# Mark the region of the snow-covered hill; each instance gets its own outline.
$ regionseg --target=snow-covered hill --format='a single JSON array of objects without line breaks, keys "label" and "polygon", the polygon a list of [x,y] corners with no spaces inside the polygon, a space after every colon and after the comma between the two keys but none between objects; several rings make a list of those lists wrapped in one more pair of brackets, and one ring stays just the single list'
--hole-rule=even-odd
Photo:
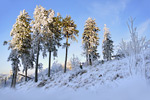
[{"label": "snow-covered hill", "polygon": [[[39,100],[50,100],[48,99],[57,100],[75,100],[79,99],[79,100],[83,99],[90,100],[92,99],[97,100],[101,99],[102,100],[149,100],[150,98],[150,84],[149,80],[150,74],[148,74],[150,67],[150,53],[146,51],[143,55],[139,55],[138,54],[137,59],[133,60],[134,57],[123,58],[123,59],[118,60],[114,60],[106,62],[103,64],[99,62],[94,62],[93,66],[89,66],[83,65],[83,69],[80,69],[78,65],[74,70],[69,70],[65,73],[64,74],[62,69],[59,69],[58,64],[56,64],[52,67],[57,67],[59,70],[53,69],[51,74],[51,78],[47,78],[47,70],[41,71],[39,75],[39,81],[35,84],[34,80],[30,80],[27,82],[22,82],[16,85],[16,89],[14,90],[13,90],[9,88],[4,88],[0,90],[0,95],[3,99],[1,100],[8,100],[9,98],[13,98],[13,100],[24,100],[28,99]],[[136,68],[132,65],[135,65],[136,63]],[[9,94],[9,97],[7,97],[7,94]],[[130,61],[132,60],[133,62]]]},{"label": "snow-covered hill", "polygon": [[128,67],[126,60],[127,59],[122,59],[124,60],[118,60],[107,62],[104,64],[98,64],[100,63],[95,64],[92,66],[83,66],[83,69],[77,68],[74,70],[68,70],[67,73],[63,73],[63,71],[61,71],[54,73],[51,74],[51,78],[48,78],[46,74],[47,72],[47,70],[40,73],[39,81],[38,83],[34,83],[33,79],[28,82],[23,82],[17,85],[17,88],[22,88],[27,87],[29,88],[36,87],[48,89],[55,88],[63,87],[61,88],[68,88],[76,90],[80,88],[89,89],[98,88],[102,86],[107,86],[112,87],[116,86],[118,81],[125,78],[129,77],[130,75]]}]

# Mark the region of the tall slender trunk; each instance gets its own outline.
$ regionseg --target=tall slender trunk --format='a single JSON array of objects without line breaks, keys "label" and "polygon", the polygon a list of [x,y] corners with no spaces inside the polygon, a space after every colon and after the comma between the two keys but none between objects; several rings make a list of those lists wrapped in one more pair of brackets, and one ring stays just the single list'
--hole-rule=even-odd
[{"label": "tall slender trunk", "polygon": [[48,77],[50,77],[51,67],[51,51],[49,51],[49,62],[48,73]]},{"label": "tall slender trunk", "polygon": [[86,62],[88,66],[88,49],[86,49]]},{"label": "tall slender trunk", "polygon": [[89,64],[92,65],[91,55],[89,53]]},{"label": "tall slender trunk", "polygon": [[14,88],[15,88],[17,79],[18,67],[16,67],[15,72],[14,84]]},{"label": "tall slender trunk", "polygon": [[88,54],[86,54],[86,62],[88,66]]},{"label": "tall slender trunk", "polygon": [[27,70],[28,70],[26,66],[25,71],[25,81],[27,81]]},{"label": "tall slender trunk", "polygon": [[14,77],[15,76],[14,72],[13,72],[11,84],[11,87],[13,87]]},{"label": "tall slender trunk", "polygon": [[4,85],[6,86],[7,77],[5,77],[5,81]]},{"label": "tall slender trunk", "polygon": [[39,53],[39,47],[40,41],[38,44],[38,50],[37,55],[36,59],[37,57],[36,62],[35,75],[35,82],[39,81],[38,80],[38,65]]},{"label": "tall slender trunk", "polygon": [[[89,64],[92,65],[91,53],[90,51],[89,58]],[[90,47],[90,42],[89,44],[89,49]]]},{"label": "tall slender trunk", "polygon": [[67,60],[68,50],[68,37],[66,37],[66,43],[67,47],[66,45],[66,51],[65,60],[64,73],[66,73]]},{"label": "tall slender trunk", "polygon": [[13,74],[12,87],[15,88],[16,84],[17,77],[18,67],[17,68],[16,66],[15,71]]}]

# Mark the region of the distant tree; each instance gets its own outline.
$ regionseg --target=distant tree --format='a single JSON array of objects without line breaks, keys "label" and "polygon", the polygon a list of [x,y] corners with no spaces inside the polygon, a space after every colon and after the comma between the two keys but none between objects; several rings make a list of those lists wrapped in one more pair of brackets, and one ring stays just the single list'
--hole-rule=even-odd
[{"label": "distant tree", "polygon": [[82,37],[83,40],[82,41],[83,45],[84,53],[86,56],[86,60],[88,64],[92,65],[92,62],[95,60],[99,58],[99,53],[97,53],[97,48],[99,44],[99,40],[98,33],[100,30],[97,26],[94,18],[94,21],[92,18],[88,18],[86,22],[84,28],[85,26],[84,30],[84,34],[83,32]]},{"label": "distant tree", "polygon": [[64,72],[65,74],[66,70],[67,62],[68,48],[70,45],[68,42],[68,38],[69,39],[76,41],[77,41],[76,36],[78,36],[78,32],[79,32],[76,28],[77,26],[71,18],[71,16],[65,16],[67,17],[63,19],[62,22],[62,34],[65,39],[66,37],[66,43],[64,43],[63,47],[66,47],[66,54],[65,59]]},{"label": "distant tree", "polygon": [[103,58],[107,60],[107,61],[111,60],[113,51],[113,41],[111,40],[110,31],[109,33],[109,28],[106,27],[106,24],[104,24],[104,37],[102,46],[103,50]]},{"label": "distant tree", "polygon": [[81,62],[80,61],[78,57],[73,54],[73,55],[70,59],[71,66],[72,70],[75,70],[79,68]]}]

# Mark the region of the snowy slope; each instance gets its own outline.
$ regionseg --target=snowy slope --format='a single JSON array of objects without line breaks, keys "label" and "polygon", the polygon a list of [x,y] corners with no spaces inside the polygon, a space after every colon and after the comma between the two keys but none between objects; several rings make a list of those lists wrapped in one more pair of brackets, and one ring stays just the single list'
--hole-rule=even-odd
[{"label": "snowy slope", "polygon": [[28,87],[26,88],[37,87],[47,89],[63,87],[61,88],[69,88],[75,90],[79,89],[77,88],[91,89],[98,88],[102,86],[110,87],[114,87],[117,86],[118,83],[117,82],[121,79],[129,77],[129,70],[126,61],[126,59],[122,59],[124,60],[118,60],[107,62],[104,64],[96,64],[92,66],[83,66],[83,69],[76,68],[78,69],[74,70],[68,70],[67,73],[64,74],[63,71],[60,71],[56,73],[52,73],[51,78],[48,78],[46,74],[47,72],[47,70],[40,73],[39,81],[38,83],[34,83],[33,79],[26,83],[27,82],[23,82],[19,84],[18,84],[17,88],[23,88]]},{"label": "snowy slope", "polygon": [[[144,74],[133,74],[133,72],[131,76],[130,70],[130,66],[134,64],[131,63],[137,63],[137,67],[145,68],[149,68],[150,64],[150,58],[149,54],[144,54],[146,55],[142,58],[139,55],[138,63],[135,59],[134,61],[136,62],[130,62],[131,58],[126,58],[119,60],[114,60],[107,62],[103,64],[97,62],[92,66],[83,66],[83,70],[78,67],[74,70],[68,70],[67,73],[63,73],[63,71],[58,71],[56,72],[52,71],[51,78],[48,78],[46,74],[47,74],[47,70],[42,71],[39,75],[39,81],[35,84],[33,79],[27,82],[22,82],[18,84],[17,85],[15,90],[8,88],[6,88],[0,89],[0,97],[4,100],[10,100],[10,98],[13,100],[49,100],[49,99],[56,100],[80,100],[84,99],[89,100],[93,99],[96,100],[150,100],[150,85],[149,79],[145,79],[145,77],[141,76]],[[144,62],[141,59],[145,59]]]},{"label": "snowy slope", "polygon": [[149,100],[150,98],[150,86],[147,85],[143,79],[139,79],[139,77],[133,77],[135,78],[130,78],[124,79],[121,81],[119,81],[119,86],[115,88],[111,88],[101,87],[100,89],[90,90],[81,89],[81,88],[75,91],[67,88],[51,88],[51,89],[37,88],[33,87],[28,90],[25,89],[27,88],[18,89],[20,90],[15,90],[7,88],[0,90],[0,96],[1,100],[39,100]]}]

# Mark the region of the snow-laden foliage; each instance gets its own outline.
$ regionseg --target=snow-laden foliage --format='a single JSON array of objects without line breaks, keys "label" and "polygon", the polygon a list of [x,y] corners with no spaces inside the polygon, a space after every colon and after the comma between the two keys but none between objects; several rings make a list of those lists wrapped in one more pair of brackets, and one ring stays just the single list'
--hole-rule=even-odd
[{"label": "snow-laden foliage", "polygon": [[60,14],[57,14],[56,18],[54,15],[54,13],[55,15],[54,10],[50,9],[51,10],[45,10],[45,16],[43,20],[45,20],[43,24],[43,35],[42,33],[43,37],[42,40],[44,41],[40,42],[43,44],[43,57],[47,56],[47,51],[49,54],[49,65],[48,76],[50,77],[51,57],[51,53],[53,53],[54,58],[58,56],[57,55],[58,47],[61,46],[60,42],[62,38],[61,37],[61,18]]},{"label": "snow-laden foliage", "polygon": [[134,27],[134,21],[135,19],[130,18],[129,21],[130,25],[129,23],[128,26],[130,34],[130,40],[128,41],[124,41],[123,38],[120,44],[119,43],[118,54],[126,56],[131,56],[139,54],[143,51],[144,51],[149,48],[150,48],[150,40],[148,40],[147,42],[146,37],[139,37],[138,34],[137,29],[138,28]]},{"label": "snow-laden foliage", "polygon": [[97,48],[99,44],[99,40],[98,33],[100,30],[97,26],[94,18],[94,21],[92,18],[88,18],[85,24],[84,29],[84,33],[82,35],[82,39],[84,40],[82,40],[84,51],[84,55],[85,53],[87,63],[89,63],[91,65],[93,61],[99,58],[99,53],[97,52]]},{"label": "snow-laden foliage", "polygon": [[146,64],[145,61],[147,57],[146,56],[146,55],[149,56],[149,53],[144,53],[148,51],[149,51],[150,45],[150,40],[147,41],[145,37],[139,37],[137,31],[136,32],[136,27],[134,27],[134,20],[136,20],[131,18],[129,19],[130,25],[128,23],[129,33],[130,31],[130,36],[131,36],[129,41],[125,42],[127,41],[122,40],[122,41],[119,46],[118,53],[118,55],[125,57],[129,58],[128,59],[130,73],[131,75],[136,74],[141,74],[146,77],[147,77],[147,71],[150,69],[145,66],[147,65],[139,65],[139,62],[143,62],[143,64]]},{"label": "snow-laden foliage", "polygon": [[32,41],[33,39],[32,43],[33,51],[35,54],[41,50],[42,48],[41,44],[40,46],[42,40],[43,28],[44,27],[43,23],[46,24],[45,17],[45,8],[44,8],[41,6],[36,6],[36,7],[33,14],[34,14],[33,18],[34,16],[34,21],[33,19],[31,23],[32,25],[32,30],[33,32]]},{"label": "snow-laden foliage", "polygon": [[20,65],[20,61],[18,52],[15,48],[14,50],[14,45],[10,43],[12,42],[10,41],[4,41],[4,45],[8,45],[6,44],[10,45],[8,46],[8,50],[11,49],[11,51],[8,58],[8,61],[11,61],[12,73],[13,74],[11,79],[12,79],[11,83],[11,87],[15,87],[16,83],[16,78],[15,77],[17,76],[17,72],[19,69]]},{"label": "snow-laden foliage", "polygon": [[[9,49],[11,49],[11,52],[8,58],[9,59],[7,60],[12,62],[12,69],[13,73],[12,86],[15,87],[16,82],[17,72],[19,69],[20,60],[21,60],[23,67],[23,69],[27,69],[32,67],[33,65],[32,60],[30,55],[31,45],[31,33],[30,35],[31,31],[30,20],[31,20],[29,15],[28,14],[24,9],[23,11],[21,11],[19,16],[17,18],[16,22],[13,26],[13,28],[10,33],[11,37],[12,35],[12,40],[8,41],[9,43]],[[6,42],[3,43],[6,44]]]},{"label": "snow-laden foliage", "polygon": [[18,69],[20,65],[19,55],[18,57],[18,52],[15,50],[11,50],[10,54],[8,58],[8,62],[9,61],[13,62],[11,63],[12,69],[13,73],[17,67]]},{"label": "snow-laden foliage", "polygon": [[52,72],[56,73],[60,71],[63,71],[63,66],[59,63],[57,62],[59,61],[55,61],[52,66]]},{"label": "snow-laden foliage", "polygon": [[[44,31],[44,26],[46,26],[48,24],[47,20],[47,15],[46,17],[47,12],[44,7],[40,6],[36,6],[35,10],[34,11],[34,20],[32,22],[31,21],[33,34],[32,39],[32,43],[33,55],[36,56],[35,60],[36,64],[35,69],[35,82],[39,81],[38,80],[38,65],[39,65],[38,63],[40,51],[42,50],[42,41],[44,41],[43,36],[43,34],[45,30]],[[51,22],[52,22],[52,17],[50,16],[53,16],[53,14],[51,15],[50,13],[49,17],[50,15],[49,19],[50,18],[48,21]]]},{"label": "snow-laden foliage", "polygon": [[48,24],[43,23],[43,39],[42,43],[44,47],[43,48],[43,57],[48,55],[45,54],[47,53],[45,52],[53,52],[53,56],[56,57],[57,55],[57,46],[58,48],[61,44],[60,45],[61,37],[61,18],[60,14],[57,14],[56,18],[54,15],[54,13],[55,15],[54,10],[50,9],[51,10],[45,10],[46,14],[45,16],[47,16],[45,19],[47,23]]},{"label": "snow-laden foliage", "polygon": [[79,67],[81,63],[78,57],[74,55],[72,55],[74,56],[70,58],[70,61],[72,70],[80,69],[79,68]]},{"label": "snow-laden foliage", "polygon": [[22,53],[23,52],[27,51],[25,50],[29,48],[30,48],[31,35],[30,34],[31,31],[30,28],[31,30],[30,21],[31,20],[29,15],[28,14],[25,10],[23,10],[18,17],[15,24],[14,23],[13,28],[10,33],[10,35],[14,38],[11,40],[11,44],[15,46],[14,47],[13,49],[15,49]]},{"label": "snow-laden foliage", "polygon": [[107,60],[108,61],[109,59],[110,61],[112,56],[113,50],[113,41],[111,40],[110,31],[109,33],[109,28],[106,27],[106,24],[104,24],[104,37],[102,46],[103,50],[103,58]]},{"label": "snow-laden foliage", "polygon": [[[74,20],[71,19],[71,16],[65,16],[67,17],[63,18],[62,23],[62,33],[63,37],[67,40],[68,39],[70,39],[74,41],[77,41],[76,37],[78,36],[78,32],[80,32],[76,29],[77,27],[77,26],[74,21]],[[69,43],[64,43],[64,46],[69,46]],[[66,40],[66,42],[67,42],[67,41]]]},{"label": "snow-laden foliage", "polygon": [[[25,69],[26,75],[27,77],[27,71],[29,68],[33,68],[33,60],[31,56],[31,31],[30,20],[31,20],[29,15],[28,14],[25,10],[23,10],[18,17],[15,24],[14,24],[13,28],[11,32],[11,36],[13,36],[13,39],[11,40],[11,44],[14,45],[14,49],[19,52],[18,53],[18,54],[21,60],[23,67],[23,72]],[[26,80],[27,82],[27,79]]]},{"label": "snow-laden foliage", "polygon": [[75,28],[77,28],[77,26],[73,20],[72,21],[71,16],[66,16],[62,21],[62,34],[63,38],[67,39],[66,40],[66,43],[63,44],[63,47],[66,48],[66,54],[65,59],[64,72],[66,72],[67,61],[68,49],[70,45],[69,40],[70,39],[74,41],[77,41],[76,36],[77,38],[79,31]]}]

